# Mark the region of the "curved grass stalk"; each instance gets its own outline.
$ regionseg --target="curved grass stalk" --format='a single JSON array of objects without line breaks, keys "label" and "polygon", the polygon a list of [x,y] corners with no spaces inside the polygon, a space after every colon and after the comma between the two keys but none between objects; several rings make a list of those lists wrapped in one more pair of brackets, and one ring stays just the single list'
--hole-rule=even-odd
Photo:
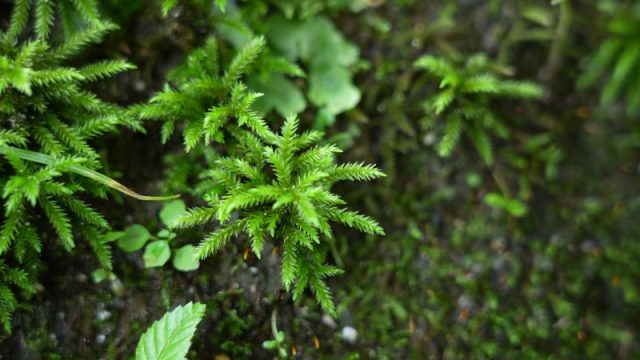
[{"label": "curved grass stalk", "polygon": [[[131,197],[145,201],[164,201],[179,198],[181,195],[161,196],[148,196],[139,194],[119,182],[100,173],[80,165],[73,165],[69,167],[70,171],[79,175],[86,177],[103,184]],[[28,161],[46,165],[54,163],[55,159],[48,155],[40,153],[8,146],[0,145],[0,154],[4,155],[10,152],[21,159]]]}]

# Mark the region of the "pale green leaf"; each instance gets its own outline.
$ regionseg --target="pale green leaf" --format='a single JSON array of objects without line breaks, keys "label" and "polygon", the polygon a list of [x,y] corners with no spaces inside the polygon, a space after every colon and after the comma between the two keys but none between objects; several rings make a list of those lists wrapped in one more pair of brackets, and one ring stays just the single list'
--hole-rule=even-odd
[{"label": "pale green leaf", "polygon": [[199,259],[197,255],[197,248],[192,245],[186,245],[176,250],[172,262],[174,268],[180,271],[192,271],[198,269],[200,264]]},{"label": "pale green leaf", "polygon": [[126,252],[133,252],[141,249],[152,236],[147,229],[143,226],[138,224],[134,224],[126,228],[124,233],[117,241],[117,246]]},{"label": "pale green leaf", "polygon": [[205,305],[197,303],[190,303],[180,306],[166,314],[159,320],[153,323],[151,327],[141,336],[136,349],[135,360],[184,360],[191,345],[191,340],[196,330],[198,324],[204,315],[205,311]]},{"label": "pale green leaf", "polygon": [[167,227],[171,227],[175,220],[187,214],[186,206],[182,200],[175,200],[165,204],[161,211],[159,215],[161,220]]},{"label": "pale green leaf", "polygon": [[164,240],[157,240],[150,243],[146,246],[145,251],[143,257],[144,263],[146,268],[160,267],[164,265],[169,259],[171,255],[171,251],[168,242]]}]

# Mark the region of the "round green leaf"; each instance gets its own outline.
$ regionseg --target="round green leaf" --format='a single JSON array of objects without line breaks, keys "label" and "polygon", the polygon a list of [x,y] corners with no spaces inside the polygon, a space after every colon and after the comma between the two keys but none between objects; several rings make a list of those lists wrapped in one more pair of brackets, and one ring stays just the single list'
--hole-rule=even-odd
[{"label": "round green leaf", "polygon": [[507,207],[507,211],[512,215],[515,217],[522,217],[526,215],[528,210],[527,205],[524,203],[516,199],[513,199],[508,202]]},{"label": "round green leaf", "polygon": [[504,209],[506,206],[507,201],[502,195],[497,193],[492,192],[485,195],[484,200],[487,205],[494,208],[500,209]]},{"label": "round green leaf", "polygon": [[142,248],[145,244],[151,237],[151,235],[147,229],[143,226],[138,224],[134,224],[126,228],[124,234],[117,240],[117,244],[120,248],[126,252],[133,252],[138,250]]},{"label": "round green leaf", "polygon": [[324,107],[330,114],[338,114],[353,108],[359,103],[361,96],[361,91],[352,83],[350,71],[343,67],[332,65],[324,66],[312,66],[310,73],[310,79],[309,98],[313,104],[319,107]]},{"label": "round green leaf", "polygon": [[160,267],[164,265],[170,258],[171,252],[168,242],[163,240],[158,240],[150,243],[146,246],[145,251],[143,256],[144,264],[146,268]]},{"label": "round green leaf", "polygon": [[182,200],[175,200],[166,204],[161,211],[159,216],[162,222],[168,227],[179,217],[186,213],[186,206]]},{"label": "round green leaf", "polygon": [[195,270],[199,268],[199,260],[197,256],[197,252],[196,247],[191,245],[187,245],[180,248],[176,251],[172,261],[174,268],[180,271],[191,271]]},{"label": "round green leaf", "polygon": [[267,340],[262,343],[262,347],[267,350],[272,350],[276,348],[278,344],[276,340]]},{"label": "round green leaf", "polygon": [[306,107],[306,101],[302,92],[296,87],[294,83],[290,81],[280,74],[274,74],[265,79],[257,76],[249,79],[249,85],[252,90],[265,94],[254,103],[255,110],[262,114],[268,114],[271,110],[275,110],[284,117],[302,112]]}]

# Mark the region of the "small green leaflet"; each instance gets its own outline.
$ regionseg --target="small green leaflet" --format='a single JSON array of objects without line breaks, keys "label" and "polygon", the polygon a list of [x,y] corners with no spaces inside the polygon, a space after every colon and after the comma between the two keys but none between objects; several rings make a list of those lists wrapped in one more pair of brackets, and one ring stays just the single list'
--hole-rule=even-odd
[{"label": "small green leaflet", "polygon": [[144,263],[146,268],[161,267],[168,261],[171,255],[171,250],[167,241],[163,240],[158,240],[150,243],[146,246],[145,251],[143,257]]},{"label": "small green leaflet", "polygon": [[176,219],[180,217],[186,213],[186,206],[182,200],[175,200],[165,204],[159,215],[161,220],[167,227],[171,227],[171,225]]},{"label": "small green leaflet", "polygon": [[185,245],[177,250],[174,255],[172,262],[174,268],[180,271],[191,271],[195,270],[199,268],[199,259],[197,256],[197,248],[192,245]]},{"label": "small green leaflet", "polygon": [[134,252],[140,250],[152,236],[147,229],[143,226],[138,224],[134,224],[126,228],[123,235],[117,239],[117,244],[120,248],[126,252]]}]

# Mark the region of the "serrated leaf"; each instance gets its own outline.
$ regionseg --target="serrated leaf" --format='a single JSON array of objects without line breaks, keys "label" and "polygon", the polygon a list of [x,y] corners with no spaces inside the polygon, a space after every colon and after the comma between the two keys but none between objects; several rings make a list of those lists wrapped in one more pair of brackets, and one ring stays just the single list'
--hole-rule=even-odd
[{"label": "serrated leaf", "polygon": [[159,320],[153,323],[151,327],[141,336],[136,349],[135,360],[181,360],[185,359],[198,324],[204,315],[205,309],[205,305],[197,303],[190,303],[180,306],[166,314]]}]

